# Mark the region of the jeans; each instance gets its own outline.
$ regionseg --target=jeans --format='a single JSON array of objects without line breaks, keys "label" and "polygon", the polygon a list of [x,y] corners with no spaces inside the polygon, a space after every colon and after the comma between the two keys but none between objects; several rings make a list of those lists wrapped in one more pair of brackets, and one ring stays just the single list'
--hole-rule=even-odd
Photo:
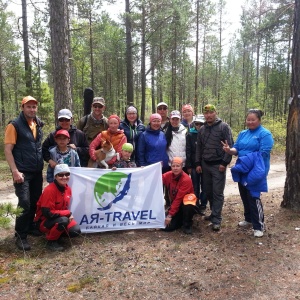
[{"label": "jeans", "polygon": [[202,173],[197,173],[195,168],[192,168],[191,174],[192,184],[193,182],[194,193],[199,201],[197,204],[197,206],[199,202],[200,207],[201,207],[205,208],[207,205],[207,199],[205,191],[204,193],[203,184]]},{"label": "jeans", "polygon": [[214,224],[221,224],[222,218],[221,214],[224,202],[224,192],[226,177],[226,171],[222,172],[219,171],[219,164],[215,165],[210,165],[202,161],[202,170],[204,187],[205,193],[206,191],[207,198],[210,202],[211,214],[211,222]]},{"label": "jeans", "polygon": [[23,172],[24,176],[24,183],[14,183],[15,193],[18,198],[18,207],[22,208],[23,210],[20,216],[16,218],[15,229],[17,237],[22,239],[26,239],[29,231],[33,229],[33,221],[36,211],[36,205],[42,192],[43,179],[42,175],[42,171],[38,172]]}]

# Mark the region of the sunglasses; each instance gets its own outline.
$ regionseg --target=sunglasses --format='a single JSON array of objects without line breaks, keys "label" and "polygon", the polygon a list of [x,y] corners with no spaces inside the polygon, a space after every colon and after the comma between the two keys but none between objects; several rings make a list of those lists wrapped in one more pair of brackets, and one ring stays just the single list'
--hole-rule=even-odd
[{"label": "sunglasses", "polygon": [[165,106],[161,106],[156,109],[160,110],[165,110],[169,109]]},{"label": "sunglasses", "polygon": [[93,105],[94,108],[100,108],[100,109],[104,107],[103,105],[99,104],[97,105]]},{"label": "sunglasses", "polygon": [[58,173],[57,176],[61,178],[65,177],[69,177],[70,175],[70,173],[68,172],[66,173]]},{"label": "sunglasses", "polygon": [[70,119],[65,118],[61,118],[60,117],[59,122],[70,122]]},{"label": "sunglasses", "polygon": [[194,121],[194,125],[196,126],[200,126],[204,123],[195,122]]}]

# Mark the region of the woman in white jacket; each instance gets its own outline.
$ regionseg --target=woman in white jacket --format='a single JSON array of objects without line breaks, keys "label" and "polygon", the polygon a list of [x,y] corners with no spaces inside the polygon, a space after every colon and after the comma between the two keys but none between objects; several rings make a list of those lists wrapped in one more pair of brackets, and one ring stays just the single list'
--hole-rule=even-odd
[{"label": "woman in white jacket", "polygon": [[181,115],[179,111],[176,110],[171,112],[170,117],[170,124],[167,129],[166,133],[167,145],[167,152],[169,159],[169,166],[171,166],[171,163],[174,157],[181,157],[183,161],[183,167],[185,166],[186,156],[186,139],[187,129],[180,123],[181,121]]}]

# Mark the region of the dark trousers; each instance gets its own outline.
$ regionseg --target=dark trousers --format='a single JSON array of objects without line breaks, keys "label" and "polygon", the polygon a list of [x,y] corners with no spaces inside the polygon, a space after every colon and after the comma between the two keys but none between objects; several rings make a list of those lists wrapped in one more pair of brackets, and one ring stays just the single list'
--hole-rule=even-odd
[{"label": "dark trousers", "polygon": [[263,231],[264,229],[264,217],[263,206],[260,198],[254,197],[252,197],[249,191],[242,184],[238,183],[239,190],[241,198],[243,202],[244,210],[244,216],[246,221],[252,223],[253,227],[254,230],[258,230]]},{"label": "dark trousers", "polygon": [[224,202],[224,192],[226,177],[226,172],[219,172],[219,165],[210,165],[202,161],[202,170],[204,185],[204,191],[206,192],[207,198],[210,202],[211,214],[211,222],[214,224],[220,224],[222,220],[222,216],[221,215]]},{"label": "dark trousers", "polygon": [[33,229],[34,223],[33,225],[33,220],[35,215],[36,209],[36,204],[42,192],[42,186],[43,182],[42,171],[38,172],[23,172],[24,176],[24,183],[14,183],[15,193],[18,198],[18,207],[22,208],[23,210],[20,216],[16,218],[15,226],[16,236],[22,239],[28,238],[27,237],[28,232]]},{"label": "dark trousers", "polygon": [[182,226],[187,227],[191,227],[193,223],[193,217],[197,212],[197,207],[193,205],[184,205],[182,204],[178,212],[175,216],[173,216],[171,221],[169,225],[163,230],[166,231],[173,231],[182,227]]},{"label": "dark trousers", "polygon": [[58,240],[60,236],[64,234],[72,238],[77,236],[81,233],[79,225],[78,225],[74,219],[69,222],[69,218],[67,217],[59,217],[57,218],[43,221],[40,225],[40,231],[46,233],[46,239],[49,240],[53,241],[54,240]]},{"label": "dark trousers", "polygon": [[193,182],[194,193],[199,201],[197,202],[197,206],[199,203],[199,206],[204,208],[205,207],[207,206],[207,199],[206,194],[203,187],[202,173],[197,173],[195,168],[192,168],[191,174],[192,184]]}]

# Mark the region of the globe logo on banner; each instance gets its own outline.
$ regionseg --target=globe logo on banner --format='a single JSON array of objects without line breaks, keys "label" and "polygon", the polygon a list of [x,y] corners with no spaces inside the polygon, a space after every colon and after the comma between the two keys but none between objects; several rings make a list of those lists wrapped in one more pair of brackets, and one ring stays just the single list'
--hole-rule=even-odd
[{"label": "globe logo on banner", "polygon": [[121,200],[127,195],[130,188],[131,178],[132,173],[127,174],[120,172],[109,172],[99,177],[95,184],[94,189],[94,197],[96,201],[100,207],[96,209],[103,211],[110,209],[113,204]]}]

